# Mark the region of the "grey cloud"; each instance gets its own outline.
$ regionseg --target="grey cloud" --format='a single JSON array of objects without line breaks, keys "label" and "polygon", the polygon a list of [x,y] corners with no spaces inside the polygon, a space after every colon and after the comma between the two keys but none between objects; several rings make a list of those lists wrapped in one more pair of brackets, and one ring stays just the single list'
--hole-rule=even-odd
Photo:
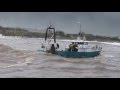
[{"label": "grey cloud", "polygon": [[120,35],[120,12],[0,12],[0,25],[4,26],[19,27],[29,28],[33,28],[37,27],[39,29],[43,29],[47,27],[50,21],[51,21],[56,28],[62,30],[66,32],[73,33],[78,33],[79,31],[79,24],[78,26],[77,22],[80,21],[82,25],[82,30],[87,33],[97,34],[99,35],[116,36]]}]

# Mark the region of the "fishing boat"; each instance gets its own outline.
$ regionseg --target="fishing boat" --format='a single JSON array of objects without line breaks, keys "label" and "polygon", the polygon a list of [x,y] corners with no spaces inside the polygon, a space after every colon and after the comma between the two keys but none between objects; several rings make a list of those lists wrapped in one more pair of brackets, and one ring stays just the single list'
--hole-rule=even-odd
[{"label": "fishing boat", "polygon": [[[45,41],[44,45],[42,42],[42,49],[41,51],[48,53],[50,53],[64,57],[69,58],[85,58],[94,57],[100,55],[101,50],[102,52],[102,47],[101,47],[97,45],[89,45],[89,41],[86,41],[85,34],[82,39],[81,37],[81,31],[79,34],[78,38],[75,40],[69,40],[69,41],[71,44],[66,47],[65,47],[61,49],[59,49],[60,46],[56,41],[55,27],[54,29],[51,25],[47,28],[46,32]],[[53,38],[53,43],[52,40],[48,40],[48,32],[51,30],[53,30],[53,34],[51,38]]]},{"label": "fishing boat", "polygon": [[96,45],[97,46],[90,46],[88,42],[86,41],[79,41],[75,40],[77,41],[72,41],[72,43],[74,43],[78,45],[76,48],[77,48],[77,51],[71,50],[70,52],[69,48],[65,48],[64,50],[56,50],[56,54],[63,57],[70,58],[85,58],[94,57],[100,55],[100,53],[102,49],[102,48]]}]

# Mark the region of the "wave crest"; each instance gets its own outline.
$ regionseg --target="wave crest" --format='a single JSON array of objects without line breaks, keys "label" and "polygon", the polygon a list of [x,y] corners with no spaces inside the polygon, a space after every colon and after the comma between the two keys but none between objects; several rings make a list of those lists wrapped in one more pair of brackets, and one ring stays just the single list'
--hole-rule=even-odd
[{"label": "wave crest", "polygon": [[2,67],[8,67],[17,66],[26,65],[30,63],[32,63],[32,62],[34,59],[34,54],[32,52],[20,50],[16,50],[8,46],[1,44],[0,45],[0,67],[4,68]]}]

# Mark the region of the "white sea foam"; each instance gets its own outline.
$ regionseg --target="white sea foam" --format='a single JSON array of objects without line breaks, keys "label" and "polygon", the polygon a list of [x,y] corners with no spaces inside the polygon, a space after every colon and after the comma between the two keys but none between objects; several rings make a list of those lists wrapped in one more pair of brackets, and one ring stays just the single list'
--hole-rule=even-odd
[{"label": "white sea foam", "polygon": [[106,57],[108,57],[113,58],[114,56],[113,55],[105,54],[103,55]]},{"label": "white sea foam", "polygon": [[120,46],[120,43],[116,42],[100,42],[100,43],[112,45]]},{"label": "white sea foam", "polygon": [[14,64],[2,67],[3,68],[13,67],[18,66],[24,66],[29,64],[33,62],[32,61],[35,59],[32,57],[28,57],[30,58],[26,58],[24,62],[22,62],[18,61],[17,64]]}]

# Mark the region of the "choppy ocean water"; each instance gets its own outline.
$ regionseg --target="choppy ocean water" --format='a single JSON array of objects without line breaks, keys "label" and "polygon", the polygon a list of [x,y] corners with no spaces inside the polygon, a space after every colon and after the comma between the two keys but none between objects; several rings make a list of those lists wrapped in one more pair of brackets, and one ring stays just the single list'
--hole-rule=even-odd
[{"label": "choppy ocean water", "polygon": [[[101,46],[103,47],[103,51],[102,51],[100,56],[93,58],[88,58],[82,59],[84,58],[79,59],[65,58],[59,56],[47,54],[42,53],[37,51],[41,46],[40,46],[43,41],[43,39],[37,38],[29,38],[11,37],[7,37],[1,36],[0,39],[0,77],[3,78],[9,77],[10,78],[113,78],[120,77],[120,43],[115,43],[101,42]],[[60,41],[61,45],[62,47],[63,45]]]}]

